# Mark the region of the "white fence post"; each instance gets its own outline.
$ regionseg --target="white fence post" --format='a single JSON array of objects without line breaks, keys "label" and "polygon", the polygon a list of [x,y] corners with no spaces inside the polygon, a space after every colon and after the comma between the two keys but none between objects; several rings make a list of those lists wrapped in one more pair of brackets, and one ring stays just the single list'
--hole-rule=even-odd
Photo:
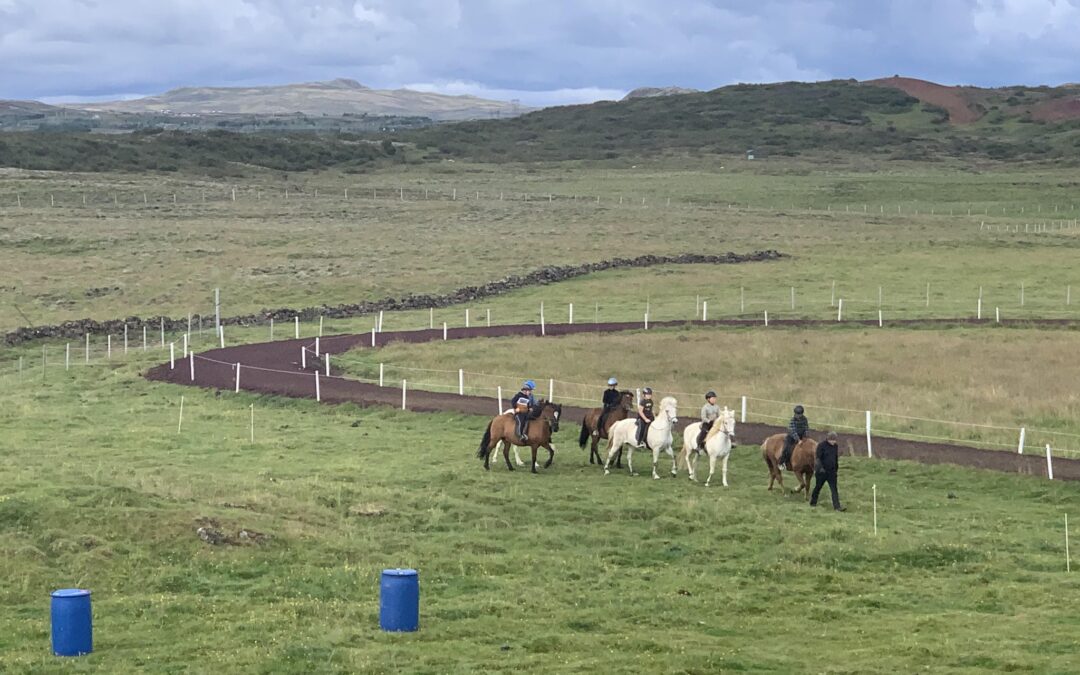
[{"label": "white fence post", "polygon": [[447,323],[443,321],[443,339],[444,341],[448,339],[448,330]]},{"label": "white fence post", "polygon": [[320,338],[316,336],[315,341],[315,356],[318,357],[321,355],[320,348]]},{"label": "white fence post", "polygon": [[838,303],[838,307],[837,320],[838,322],[842,321],[843,301],[842,297]]},{"label": "white fence post", "polygon": [[380,362],[379,367],[379,386],[382,387],[384,386],[384,364]]},{"label": "white fence post", "polygon": [[995,311],[995,321],[996,323],[1000,323],[1000,308],[996,306]]},{"label": "white fence post", "polygon": [[193,351],[189,357],[189,371],[190,381],[193,382],[195,381],[195,355]]},{"label": "white fence post", "polygon": [[178,425],[178,435],[182,430],[183,411],[184,405],[184,396],[182,395],[181,397],[179,414]]},{"label": "white fence post", "polygon": [[219,342],[220,348],[224,349],[225,345],[224,330],[224,323],[218,327]]},{"label": "white fence post", "polygon": [[541,302],[540,307],[540,317],[541,335],[544,336],[546,335],[546,330],[544,314],[544,304],[545,303]]},{"label": "white fence post", "polygon": [[404,378],[402,381],[402,410],[406,410],[406,400],[407,382]]},{"label": "white fence post", "polygon": [[549,389],[548,400],[554,402],[554,380],[552,377],[549,381]]},{"label": "white fence post", "polygon": [[468,328],[470,327],[470,313],[469,308],[465,308],[465,327]]},{"label": "white fence post", "polygon": [[128,335],[128,326],[125,322],[124,329],[124,354],[127,355],[128,351],[128,342],[129,344]]},{"label": "white fence post", "polygon": [[142,328],[142,342],[143,352],[147,351],[148,347],[147,330],[147,326],[144,324]]},{"label": "white fence post", "polygon": [[301,354],[302,358],[301,359],[302,369],[306,370],[306,351],[307,353],[306,347],[302,346],[301,349]]},{"label": "white fence post", "polygon": [[1018,449],[1018,454],[1023,454],[1024,450],[1026,430],[1023,426],[1020,430]]},{"label": "white fence post", "polygon": [[299,317],[295,315],[294,320],[294,338],[299,340],[300,336]]},{"label": "white fence post", "polygon": [[503,402],[502,404],[503,398],[502,387],[498,385],[497,389],[497,393],[498,409],[497,414],[502,414],[503,410]]},{"label": "white fence post", "polygon": [[568,323],[572,325],[573,323],[573,303],[571,302],[568,306]]},{"label": "white fence post", "polygon": [[384,311],[380,309],[378,317],[378,332],[383,332],[383,327]]},{"label": "white fence post", "polygon": [[85,337],[85,348],[84,350],[85,362],[89,364],[90,356],[90,335],[88,332]]},{"label": "white fence post", "polygon": [[110,334],[108,335],[107,336],[107,359],[111,360],[111,334]]},{"label": "white fence post", "polygon": [[871,423],[871,411],[867,410],[866,412],[865,421],[867,448],[868,457],[872,457]]},{"label": "white fence post", "polygon": [[165,343],[165,336],[164,317],[160,321],[160,345],[163,350]]},{"label": "white fence post", "polygon": [[170,343],[169,347],[170,349],[170,370],[175,369],[175,343]]},{"label": "white fence post", "polygon": [[769,323],[768,315],[768,311],[764,309],[764,323],[765,327],[768,327]]},{"label": "white fence post", "polygon": [[183,357],[187,359],[189,349],[188,342],[188,334],[184,333],[182,336],[183,342]]},{"label": "white fence post", "polygon": [[795,309],[795,290],[793,286],[790,289],[791,310],[794,311]]},{"label": "white fence post", "polygon": [[316,401],[321,403],[321,393],[320,374],[317,369],[315,372],[315,385]]},{"label": "white fence post", "polygon": [[70,343],[67,342],[65,352],[65,370],[70,370]]},{"label": "white fence post", "polygon": [[371,333],[371,347],[375,347],[376,345],[376,328],[372,326]]},{"label": "white fence post", "polygon": [[879,328],[883,327],[883,314],[881,309],[879,309],[878,312],[878,320]]},{"label": "white fence post", "polygon": [[649,317],[649,316],[647,312],[644,315],[644,329],[648,331]]},{"label": "white fence post", "polygon": [[274,341],[274,319],[272,316],[270,319],[270,341]]},{"label": "white fence post", "polygon": [[433,308],[429,308],[429,329],[434,329],[434,327]]},{"label": "white fence post", "polygon": [[320,315],[319,319],[319,323],[318,336],[322,336],[323,334],[324,317]]},{"label": "white fence post", "polygon": [[702,301],[702,320],[703,322],[707,321],[707,301]]},{"label": "white fence post", "polygon": [[746,423],[747,417],[747,397],[742,395],[741,400],[741,423]]},{"label": "white fence post", "polygon": [[491,311],[489,307],[486,311],[486,323],[488,328],[492,327],[491,326]]},{"label": "white fence post", "polygon": [[458,376],[459,374],[459,388],[458,386],[460,396],[464,396],[464,373],[463,369],[459,369]]},{"label": "white fence post", "polygon": [[235,393],[239,393],[240,389],[240,376],[241,364],[237,362],[235,369]]},{"label": "white fence post", "polygon": [[1047,476],[1049,480],[1053,480],[1053,472],[1052,463],[1051,446],[1047,443],[1046,448]]},{"label": "white fence post", "polygon": [[331,356],[328,352],[324,356],[325,372],[325,376],[329,377],[331,374]]},{"label": "white fence post", "polygon": [[978,300],[977,305],[977,320],[981,320],[982,316],[982,299],[981,296]]}]

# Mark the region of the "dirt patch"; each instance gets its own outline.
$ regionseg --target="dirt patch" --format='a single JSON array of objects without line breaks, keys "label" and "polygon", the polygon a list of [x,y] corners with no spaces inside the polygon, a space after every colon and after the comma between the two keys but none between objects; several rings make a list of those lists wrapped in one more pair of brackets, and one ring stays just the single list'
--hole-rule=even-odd
[{"label": "dirt patch", "polygon": [[891,77],[867,81],[868,84],[898,89],[923,102],[945,109],[949,114],[950,124],[966,124],[974,122],[981,118],[981,114],[972,108],[957,87],[950,87],[919,79],[900,77]]},{"label": "dirt patch", "polygon": [[1056,122],[1080,118],[1080,96],[1056,99],[1043,102],[1034,106],[1030,111],[1032,119],[1039,121]]},{"label": "dirt patch", "polygon": [[236,531],[235,535],[228,533],[216,519],[207,517],[201,517],[195,520],[197,536],[204,542],[212,546],[233,546],[261,544],[270,540],[272,536],[247,528],[241,528]]},{"label": "dirt patch", "polygon": [[380,517],[387,514],[388,510],[381,505],[375,504],[357,504],[349,507],[347,512],[349,516],[356,517]]}]

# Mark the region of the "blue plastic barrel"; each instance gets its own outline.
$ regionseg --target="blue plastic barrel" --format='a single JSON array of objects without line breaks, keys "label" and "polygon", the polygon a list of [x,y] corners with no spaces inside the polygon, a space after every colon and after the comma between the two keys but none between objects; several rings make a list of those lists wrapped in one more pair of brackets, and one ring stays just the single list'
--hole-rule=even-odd
[{"label": "blue plastic barrel", "polygon": [[91,594],[89,590],[75,589],[62,589],[51,592],[51,628],[53,653],[58,656],[78,656],[92,652],[92,639]]},{"label": "blue plastic barrel", "polygon": [[417,571],[412,569],[387,569],[382,571],[380,590],[380,626],[383,631],[396,632],[410,632],[418,630],[419,618],[419,584]]}]

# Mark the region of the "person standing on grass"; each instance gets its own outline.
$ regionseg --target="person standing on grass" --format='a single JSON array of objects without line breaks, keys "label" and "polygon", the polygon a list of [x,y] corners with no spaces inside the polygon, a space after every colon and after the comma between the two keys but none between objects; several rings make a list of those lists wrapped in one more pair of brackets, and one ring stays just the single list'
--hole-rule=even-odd
[{"label": "person standing on grass", "polygon": [[815,453],[815,483],[809,504],[813,507],[817,505],[819,494],[823,486],[828,483],[831,493],[833,509],[841,512],[847,509],[840,504],[838,493],[837,483],[838,463],[838,453],[837,434],[830,430],[825,440],[818,444]]}]

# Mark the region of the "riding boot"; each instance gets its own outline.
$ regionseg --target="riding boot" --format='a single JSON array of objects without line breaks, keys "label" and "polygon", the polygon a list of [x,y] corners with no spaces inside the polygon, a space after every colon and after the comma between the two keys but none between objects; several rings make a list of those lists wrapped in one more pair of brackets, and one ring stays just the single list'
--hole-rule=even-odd
[{"label": "riding boot", "polygon": [[609,410],[605,408],[602,412],[596,424],[596,428],[594,429],[593,434],[600,437],[603,433],[605,428],[605,423]]},{"label": "riding boot", "polygon": [[696,440],[696,448],[699,450],[703,450],[706,437],[708,433],[711,428],[711,423],[703,423],[700,430]]},{"label": "riding boot", "polygon": [[636,441],[637,445],[641,445],[644,439],[646,427],[645,421],[639,418],[637,421],[637,426]]},{"label": "riding boot", "polygon": [[778,468],[782,469],[786,469],[790,463],[794,447],[798,439],[791,436],[787,436],[785,441],[779,461]]}]

